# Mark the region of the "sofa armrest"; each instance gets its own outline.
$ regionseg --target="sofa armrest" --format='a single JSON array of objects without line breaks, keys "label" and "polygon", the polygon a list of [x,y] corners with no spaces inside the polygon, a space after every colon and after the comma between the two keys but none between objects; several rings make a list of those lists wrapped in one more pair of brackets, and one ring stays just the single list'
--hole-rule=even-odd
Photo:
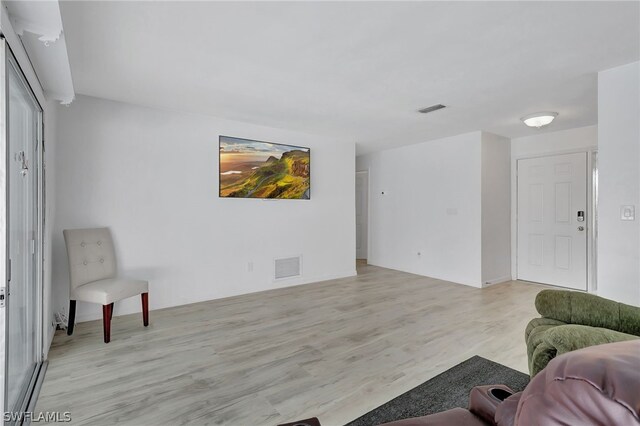
[{"label": "sofa armrest", "polygon": [[522,392],[518,392],[505,400],[496,410],[495,420],[496,426],[511,426],[515,425],[515,417]]},{"label": "sofa armrest", "polygon": [[527,325],[525,331],[525,341],[529,341],[529,338],[533,330],[539,327],[543,327],[543,329],[547,329],[553,326],[565,325],[568,323],[550,318],[533,318]]},{"label": "sofa armrest", "polygon": [[[506,397],[511,395],[515,392],[505,385],[485,385],[483,386],[477,386],[472,389],[469,399],[469,411],[482,419],[489,424],[494,424],[495,420],[494,421],[496,410]],[[501,399],[492,393],[493,390],[503,391],[504,397]]]},{"label": "sofa armrest", "polygon": [[637,339],[639,337],[607,329],[574,324],[554,325],[540,325],[532,329],[529,334],[527,342],[527,349],[529,360],[529,370],[532,378],[545,367],[549,361],[559,355],[575,350],[591,346],[621,341]]},{"label": "sofa armrest", "polygon": [[638,339],[638,336],[627,334],[609,329],[571,324],[558,326],[548,330],[545,334],[544,339],[546,343],[557,351],[557,355],[587,347],[603,344]]},{"label": "sofa armrest", "polygon": [[561,321],[570,324],[576,324],[603,328],[640,336],[640,307],[623,304],[591,294],[576,291],[556,290],[543,290],[536,296],[535,305],[541,316]]}]

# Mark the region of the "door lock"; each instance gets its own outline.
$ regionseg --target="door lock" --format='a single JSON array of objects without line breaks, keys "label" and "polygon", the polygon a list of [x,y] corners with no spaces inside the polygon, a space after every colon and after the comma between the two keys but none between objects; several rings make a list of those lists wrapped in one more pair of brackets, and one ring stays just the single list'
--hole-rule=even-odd
[{"label": "door lock", "polygon": [[3,287],[1,288],[0,289],[0,307],[4,307],[5,305],[5,288]]},{"label": "door lock", "polygon": [[579,226],[578,229],[578,231],[584,231],[585,229],[585,227],[583,226]]}]

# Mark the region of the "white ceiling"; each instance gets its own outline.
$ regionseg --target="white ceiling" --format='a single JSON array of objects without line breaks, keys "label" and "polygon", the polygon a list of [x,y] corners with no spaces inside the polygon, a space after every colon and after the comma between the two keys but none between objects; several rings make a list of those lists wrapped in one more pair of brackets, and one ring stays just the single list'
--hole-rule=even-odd
[{"label": "white ceiling", "polygon": [[[558,119],[543,132],[589,125],[597,123],[597,72],[640,59],[639,2],[515,2],[84,2],[61,2],[61,10],[76,93],[156,107],[199,113],[357,141],[359,154],[481,129],[514,138],[537,132],[521,124],[519,117],[542,109],[560,112]],[[415,110],[438,103],[448,104],[449,108],[423,116]]]}]

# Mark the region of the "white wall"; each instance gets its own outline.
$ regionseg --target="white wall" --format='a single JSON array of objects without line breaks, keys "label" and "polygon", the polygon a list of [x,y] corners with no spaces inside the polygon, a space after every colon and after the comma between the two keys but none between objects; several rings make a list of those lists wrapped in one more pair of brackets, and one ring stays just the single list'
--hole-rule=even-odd
[{"label": "white wall", "polygon": [[357,170],[370,170],[369,233],[370,244],[369,263],[380,266],[478,287],[482,286],[481,273],[481,132],[474,132],[395,149],[387,150],[363,156],[357,158]]},{"label": "white wall", "polygon": [[512,139],[512,145],[511,150],[513,159],[525,157],[533,157],[579,150],[588,150],[597,146],[598,138],[598,130],[596,125],[552,132],[537,134],[535,129],[531,129],[533,134],[529,136]]},{"label": "white wall", "polygon": [[517,159],[582,151],[589,153],[589,159],[593,150],[597,149],[598,141],[598,126],[589,126],[547,133],[535,134],[536,130],[532,129],[533,135],[511,139],[511,250],[512,278],[517,280],[517,174]]},{"label": "white wall", "polygon": [[[58,144],[56,155],[56,217],[54,253],[55,310],[68,309],[68,268],[62,233],[65,228],[110,226],[114,237],[120,270],[126,275],[148,279],[150,283],[150,307],[154,309],[345,276],[355,275],[354,143],[329,140],[314,136],[196,115],[181,114],[81,96],[69,107],[59,107]],[[218,198],[218,135],[225,135],[311,147],[311,200],[286,200],[270,201]],[[303,254],[303,278],[273,283],[273,258]],[[78,321],[101,317],[100,306],[79,303]],[[140,299],[133,298],[116,304],[115,315],[140,311]],[[253,262],[253,271],[249,273],[248,262]]]},{"label": "white wall", "polygon": [[[598,128],[599,200],[598,274],[598,295],[627,303],[640,305],[640,133],[640,62],[630,64],[601,72],[598,76],[598,108],[599,124]],[[622,205],[634,205],[636,209],[636,221],[621,221],[620,210]]]},{"label": "white wall", "polygon": [[482,195],[481,199],[482,211],[482,282],[487,285],[511,280],[511,229],[510,225],[511,205],[510,181],[511,147],[510,139],[487,132],[482,132]]}]

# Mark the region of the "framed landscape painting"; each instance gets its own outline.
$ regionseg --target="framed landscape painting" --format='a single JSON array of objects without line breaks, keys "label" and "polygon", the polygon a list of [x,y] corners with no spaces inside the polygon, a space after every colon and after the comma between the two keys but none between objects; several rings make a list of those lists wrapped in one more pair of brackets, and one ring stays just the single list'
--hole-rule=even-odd
[{"label": "framed landscape painting", "polygon": [[244,139],[225,136],[219,136],[219,196],[225,198],[297,199],[310,199],[310,148]]}]

